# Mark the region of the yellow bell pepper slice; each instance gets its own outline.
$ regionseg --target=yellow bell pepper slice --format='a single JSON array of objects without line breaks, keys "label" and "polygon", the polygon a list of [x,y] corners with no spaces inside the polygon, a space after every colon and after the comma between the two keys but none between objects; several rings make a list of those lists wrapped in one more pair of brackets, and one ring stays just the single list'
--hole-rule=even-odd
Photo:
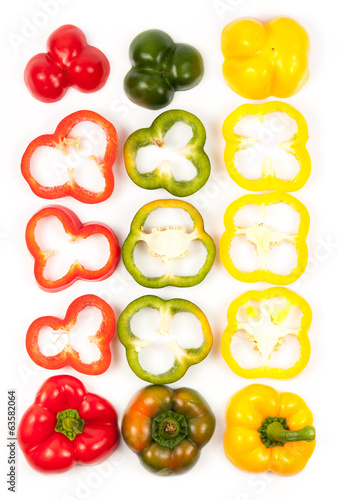
[{"label": "yellow bell pepper slice", "polygon": [[[282,379],[292,378],[299,374],[308,363],[310,356],[310,344],[308,333],[312,318],[312,313],[309,304],[301,297],[288,289],[280,287],[273,287],[263,291],[250,290],[240,296],[230,304],[227,315],[228,323],[221,340],[221,354],[234,373],[245,378],[253,378],[266,377]],[[240,331],[251,342],[254,349],[261,355],[262,363],[259,367],[250,369],[242,367],[239,362],[233,357],[232,348],[233,336]],[[270,359],[273,352],[278,350],[285,341],[288,335],[296,336],[300,346],[300,358],[288,369],[270,366]],[[294,308],[300,308],[301,316],[299,327],[295,328],[289,326],[285,323]]]},{"label": "yellow bell pepper slice", "polygon": [[[306,208],[297,198],[285,193],[274,192],[261,195],[249,194],[241,197],[230,204],[225,212],[224,219],[225,230],[220,241],[220,258],[227,271],[237,280],[250,283],[260,281],[264,281],[271,284],[284,285],[292,283],[300,277],[306,268],[308,257],[308,250],[306,242],[306,237],[309,229],[310,217]],[[299,217],[298,230],[296,234],[292,234],[271,230],[266,223],[267,207],[281,203],[289,205]],[[268,256],[273,247],[279,245],[284,241],[288,242],[294,246],[297,256],[296,266],[287,274],[279,274],[272,271],[268,267]],[[250,272],[242,271],[234,264],[231,253],[232,241],[239,236],[244,236],[247,242],[255,247],[255,251],[260,261],[260,267]],[[246,227],[236,226],[235,219],[239,210],[251,204],[260,207],[263,218],[263,222],[256,221],[253,225]]]},{"label": "yellow bell pepper slice", "polygon": [[234,20],[223,29],[221,37],[221,47],[224,58],[223,69],[224,78],[230,88],[243,97],[258,100],[274,96],[280,98],[287,98],[297,93],[307,81],[309,76],[308,59],[310,47],[309,38],[305,29],[295,20],[285,17],[275,17],[264,23],[254,18],[245,18]]},{"label": "yellow bell pepper slice", "polygon": [[[240,106],[235,110],[229,114],[224,122],[222,131],[226,144],[224,156],[225,163],[228,173],[239,186],[250,191],[258,191],[273,190],[285,192],[295,191],[303,187],[309,177],[311,169],[311,160],[306,147],[306,143],[308,139],[308,130],[306,122],[302,114],[293,107],[286,103],[279,101],[272,101],[262,104],[245,104]],[[266,116],[274,113],[285,113],[289,118],[289,125],[291,119],[295,121],[297,126],[297,130],[290,139],[279,144],[279,148],[286,153],[294,156],[298,163],[299,170],[293,179],[289,180],[281,178],[276,175],[274,166],[270,157],[266,156],[263,161],[260,178],[254,179],[250,179],[242,174],[236,164],[236,155],[239,151],[246,150],[258,144],[258,139],[254,137],[248,137],[235,133],[235,126],[248,115],[256,116],[260,122],[264,123]],[[287,128],[287,119],[284,122],[284,128]]]},{"label": "yellow bell pepper slice", "polygon": [[297,474],[303,469],[313,453],[316,444],[312,413],[302,398],[295,394],[287,392],[279,393],[270,386],[259,384],[252,384],[242,389],[232,396],[227,406],[226,413],[226,428],[224,436],[224,452],[233,465],[245,471],[256,473],[270,471],[276,474],[286,476]]}]

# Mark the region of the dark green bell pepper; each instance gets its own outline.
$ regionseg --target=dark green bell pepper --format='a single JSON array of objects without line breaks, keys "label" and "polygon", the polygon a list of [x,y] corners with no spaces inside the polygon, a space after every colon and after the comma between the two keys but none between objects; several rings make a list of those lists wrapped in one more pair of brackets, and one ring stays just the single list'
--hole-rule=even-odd
[{"label": "dark green bell pepper", "polygon": [[[131,369],[140,378],[148,382],[161,384],[166,383],[172,383],[180,379],[191,365],[201,362],[208,354],[212,346],[213,338],[209,323],[205,315],[200,308],[188,300],[178,299],[164,300],[156,296],[150,295],[146,295],[131,302],[124,310],[121,314],[118,321],[117,328],[119,339],[126,349],[127,360]],[[135,314],[144,308],[152,308],[157,310],[160,314],[159,326],[157,330],[153,329],[158,336],[167,336],[166,346],[174,353],[174,362],[171,368],[165,372],[155,375],[143,368],[140,363],[139,359],[139,355],[142,350],[152,345],[152,342],[143,340],[137,337],[133,332],[131,328],[131,321]],[[203,334],[203,341],[199,347],[187,348],[181,348],[177,339],[170,338],[170,325],[174,315],[185,312],[193,314],[199,320]]]},{"label": "dark green bell pepper", "polygon": [[[206,140],[206,134],[204,126],[198,118],[193,114],[183,110],[170,110],[161,114],[155,119],[150,127],[137,130],[130,135],[124,145],[124,159],[127,172],[132,181],[139,186],[146,189],[152,189],[163,188],[175,196],[182,197],[190,195],[196,192],[205,184],[209,177],[210,173],[210,162],[208,157],[203,148]],[[165,134],[178,122],[182,122],[189,126],[192,130],[193,135],[184,148],[177,152],[182,155],[193,164],[196,170],[196,175],[190,180],[183,180],[179,181],[175,179],[169,166],[166,160],[152,171],[144,173],[140,173],[137,167],[137,156],[139,149],[152,145],[159,147],[165,147]]]},{"label": "dark green bell pepper", "polygon": [[168,105],[173,100],[175,90],[186,90],[194,87],[201,81],[204,72],[203,59],[199,52],[192,46],[180,43],[174,43],[170,36],[162,31],[153,29],[145,31],[136,36],[130,45],[129,56],[132,67],[124,79],[124,89],[127,96],[133,102],[148,109],[160,109]]},{"label": "dark green bell pepper", "polygon": [[[210,235],[204,231],[204,227],[203,220],[199,212],[190,204],[184,201],[175,199],[164,199],[151,202],[143,206],[136,214],[131,224],[130,232],[125,241],[122,248],[122,256],[125,267],[128,271],[139,284],[146,287],[155,288],[165,287],[169,285],[181,287],[186,287],[193,286],[201,282],[206,276],[213,264],[216,250],[214,242]],[[184,210],[189,214],[193,222],[193,231],[189,234],[184,227],[152,228],[150,233],[143,231],[144,224],[151,213],[158,208],[176,208]],[[172,271],[172,266],[175,259],[182,259],[190,252],[189,245],[192,240],[197,240],[201,241],[207,251],[205,262],[195,275],[186,276],[174,275]],[[163,275],[158,277],[149,277],[144,275],[137,267],[134,261],[134,253],[136,245],[142,241],[147,244],[149,253],[153,256],[161,258],[162,262],[165,266],[165,271]]]}]

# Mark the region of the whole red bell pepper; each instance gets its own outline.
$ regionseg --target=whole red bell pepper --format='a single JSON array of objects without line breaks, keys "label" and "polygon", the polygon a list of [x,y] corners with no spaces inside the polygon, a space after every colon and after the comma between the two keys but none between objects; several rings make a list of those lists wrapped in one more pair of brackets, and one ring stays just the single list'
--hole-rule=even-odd
[{"label": "whole red bell pepper", "polygon": [[[52,292],[62,290],[68,287],[74,282],[79,279],[90,281],[100,281],[109,277],[114,271],[118,264],[120,256],[120,248],[117,238],[111,229],[103,223],[88,223],[82,224],[76,214],[67,208],[56,205],[52,205],[43,208],[34,215],[29,221],[26,228],[26,244],[35,261],[34,268],[35,278],[42,289]],[[88,270],[77,260],[74,261],[65,275],[58,279],[54,280],[44,278],[44,270],[48,259],[55,254],[55,250],[51,250],[45,251],[40,247],[35,238],[35,231],[37,223],[43,219],[51,216],[56,217],[62,224],[65,232],[70,236],[70,242],[73,243],[80,239],[85,239],[93,235],[101,234],[107,239],[109,246],[109,257],[106,263],[102,268],[95,270]]]},{"label": "whole red bell pepper", "polygon": [[[28,146],[21,160],[21,171],[23,176],[28,183],[31,189],[37,196],[47,199],[55,199],[70,196],[82,202],[91,204],[102,202],[110,197],[114,188],[114,180],[112,169],[116,156],[118,143],[116,130],[112,123],[93,111],[83,110],[72,113],[64,118],[58,125],[54,133],[42,135],[33,140]],[[101,174],[104,178],[105,183],[103,191],[97,192],[86,189],[77,183],[73,174],[73,168],[68,168],[69,179],[66,183],[51,187],[40,184],[33,176],[31,170],[31,161],[33,156],[39,148],[44,147],[58,148],[64,155],[68,155],[73,147],[79,152],[81,148],[80,138],[71,136],[73,128],[80,122],[91,122],[96,124],[104,131],[106,138],[106,145],[104,157],[99,163],[94,155],[89,156],[89,160],[95,162],[98,166]]]},{"label": "whole red bell pepper", "polygon": [[106,82],[110,72],[109,62],[105,55],[97,48],[89,45],[83,32],[74,25],[64,25],[55,30],[49,37],[47,41],[47,53],[40,53],[32,57],[26,66],[24,73],[24,79],[29,92],[37,99],[46,103],[59,101],[63,97],[70,85],[83,93],[89,93],[97,91],[103,87]]},{"label": "whole red bell pepper", "polygon": [[40,472],[50,472],[57,473],[64,472],[70,469],[76,464],[96,464],[102,462],[116,450],[119,440],[119,433],[116,411],[109,401],[99,396],[88,392],[83,384],[77,378],[66,375],[59,375],[47,379],[38,392],[34,402],[26,411],[22,417],[18,429],[17,438],[20,447],[29,465]]},{"label": "whole red bell pepper", "polygon": [[[110,344],[115,332],[115,318],[114,311],[107,302],[95,295],[88,294],[79,297],[70,304],[68,308],[64,319],[62,320],[54,316],[46,316],[38,318],[32,323],[28,329],[26,337],[26,348],[29,355],[36,364],[44,368],[53,370],[62,368],[66,366],[70,366],[79,372],[92,375],[99,375],[107,370],[111,361],[111,355]],[[101,312],[102,318],[98,331],[89,337],[90,341],[96,345],[100,352],[100,359],[87,363],[83,362],[78,351],[72,346],[71,342],[72,330],[76,323],[79,313],[90,306],[97,309]],[[43,327],[50,327],[57,336],[55,343],[63,334],[67,335],[68,341],[64,349],[55,355],[47,355],[42,353],[39,346],[39,336]]]}]

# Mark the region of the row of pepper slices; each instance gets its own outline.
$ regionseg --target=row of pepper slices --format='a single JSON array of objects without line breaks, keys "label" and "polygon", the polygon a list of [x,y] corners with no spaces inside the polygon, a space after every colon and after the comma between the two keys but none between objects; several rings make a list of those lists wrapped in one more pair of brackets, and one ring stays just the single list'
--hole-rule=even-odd
[{"label": "row of pepper slices", "polygon": [[[225,267],[234,278],[247,282],[263,281],[278,285],[291,284],[305,271],[308,255],[305,239],[309,228],[309,215],[303,204],[285,192],[299,190],[310,176],[310,159],[306,146],[308,131],[303,115],[287,104],[276,101],[262,104],[244,104],[230,114],[224,122],[225,164],[230,175],[241,187],[254,191],[276,190],[262,195],[249,194],[233,202],[225,212],[225,230],[220,243],[220,257]],[[199,458],[200,450],[212,437],[216,423],[211,408],[198,392],[185,388],[174,390],[164,385],[179,380],[190,366],[204,360],[214,341],[206,315],[192,302],[181,299],[163,300],[153,295],[146,295],[131,302],[120,315],[117,326],[119,339],[125,347],[128,363],[136,375],[150,384],[135,395],[122,418],[123,439],[148,470],[163,475],[187,471]],[[18,431],[18,441],[30,465],[42,472],[64,472],[77,463],[90,464],[102,461],[117,448],[119,437],[116,411],[108,401],[87,391],[79,380],[71,376],[59,375],[48,379],[40,389],[33,404],[22,417]],[[310,345],[307,333],[311,322],[311,310],[306,301],[295,293],[282,287],[274,287],[264,291],[248,291],[233,302],[228,309],[228,325],[222,337],[221,350],[224,358],[235,373],[247,378],[263,377],[289,378],[298,374],[309,361]],[[291,393],[279,393],[268,386],[254,383],[235,394],[227,405],[224,446],[227,457],[236,467],[253,472],[271,471],[283,475],[295,474],[303,469],[316,446],[312,413],[300,397]],[[98,203],[110,198],[114,185],[112,167],[117,153],[117,132],[110,122],[93,111],[77,111],[62,120],[53,134],[40,136],[29,144],[22,158],[21,170],[32,191],[41,198],[54,199],[70,196],[84,203]],[[145,204],[136,214],[122,249],[124,266],[138,283],[148,288],[160,288],[168,285],[186,287],[200,283],[212,267],[216,250],[211,236],[205,232],[202,217],[190,203],[176,199],[164,199]],[[264,23],[254,19],[235,20],[224,28],[221,41],[224,58],[223,75],[231,88],[246,98],[287,97],[297,92],[308,79],[308,37],[303,27],[291,19],[278,17]],[[64,207],[53,205],[40,209],[28,222],[26,232],[27,247],[34,258],[34,271],[37,282],[46,291],[60,291],[79,279],[96,281],[108,278],[116,269],[121,253],[117,238],[109,227],[100,223],[82,223],[75,213]],[[196,116],[184,110],[169,110],[159,115],[150,127],[135,131],[124,144],[124,157],[127,173],[134,183],[145,189],[163,188],[178,198],[191,195],[204,186],[210,176],[210,161],[204,150],[206,135],[204,126]],[[111,360],[110,343],[115,331],[115,317],[112,307],[99,297],[91,294],[77,298],[69,307],[63,320],[52,316],[38,318],[29,327],[26,338],[27,351],[35,363],[49,370],[69,366],[82,373],[99,375],[107,370]],[[151,109],[159,109],[170,103],[176,90],[186,90],[198,84],[203,74],[203,62],[198,50],[185,44],[175,44],[167,34],[156,29],[139,34],[130,45],[131,69],[124,81],[125,92],[133,102]],[[84,93],[99,90],[106,82],[110,67],[103,53],[87,44],[84,34],[74,26],[67,25],[56,30],[47,41],[47,54],[38,54],[28,63],[25,73],[26,84],[33,96],[45,102],[58,101],[71,85]],[[81,122],[92,122],[102,129],[106,138],[104,158],[88,157],[98,168],[105,181],[104,189],[96,193],[76,183],[74,169],[68,168],[69,181],[54,187],[44,186],[32,175],[32,159],[40,147],[56,148],[65,155],[81,150],[81,140],[73,134],[74,127]],[[247,116],[255,116],[262,122],[273,113],[281,113],[296,122],[297,130],[290,139],[280,144],[281,149],[296,158],[299,167],[296,175],[291,181],[278,176],[270,160],[265,157],[261,177],[253,180],[245,176],[237,164],[237,154],[255,145],[257,140],[236,133],[236,126]],[[175,314],[189,312],[200,322],[204,342],[197,348],[182,348],[174,338],[167,344],[174,354],[174,363],[170,369],[159,375],[152,374],[142,366],[138,355],[150,345],[132,332],[132,319],[140,310],[151,307],[160,313],[159,334],[168,334]],[[52,216],[58,219],[72,242],[99,234],[108,241],[109,257],[102,269],[88,270],[77,259],[63,277],[54,280],[45,278],[46,263],[56,252],[41,247],[35,237],[37,223]],[[69,337],[80,313],[89,306],[100,311],[102,319],[98,332],[90,339],[100,350],[100,359],[86,364],[70,343],[56,355],[46,355],[39,347],[39,335],[46,326]],[[189,181],[176,180],[166,160],[150,172],[142,173],[136,164],[139,149],[149,146],[164,147],[166,134],[178,122],[191,127],[192,137],[180,152],[195,167],[196,175]],[[261,221],[246,227],[236,222],[238,211],[253,204],[260,208],[265,217],[267,207],[286,204],[299,215],[298,233],[290,234],[272,230]],[[192,232],[181,226],[155,227],[149,232],[144,230],[145,221],[158,208],[183,209],[193,221]],[[242,330],[264,360],[261,367],[254,370],[242,367],[233,356],[232,340]],[[272,272],[268,267],[268,252],[284,241],[289,242],[296,248],[297,264],[288,274]],[[253,245],[261,264],[259,269],[244,273],[233,261],[231,251],[234,239],[243,236]],[[289,334],[298,338],[301,348],[301,358],[289,369],[271,367],[270,358]],[[172,264],[188,255],[191,241],[200,241],[206,250],[205,261],[197,273],[189,276],[174,274]],[[161,277],[145,276],[134,262],[135,247],[144,241],[151,256],[159,258],[166,269]],[[295,307],[301,310],[301,320],[298,328],[290,328],[286,321]],[[265,321],[269,322],[267,335],[260,331]]]}]

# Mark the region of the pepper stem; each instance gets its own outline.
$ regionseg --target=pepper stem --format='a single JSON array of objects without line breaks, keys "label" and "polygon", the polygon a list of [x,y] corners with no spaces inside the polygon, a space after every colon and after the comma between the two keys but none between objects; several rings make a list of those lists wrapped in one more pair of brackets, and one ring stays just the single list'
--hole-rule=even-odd
[{"label": "pepper stem", "polygon": [[288,442],[305,441],[309,442],[315,440],[315,428],[312,426],[307,426],[301,429],[291,432],[285,418],[281,417],[267,417],[262,423],[258,431],[262,441],[267,448],[278,446],[284,446]]},{"label": "pepper stem", "polygon": [[77,435],[82,433],[83,431],[85,420],[81,419],[77,411],[78,410],[68,409],[62,411],[57,414],[57,423],[55,427],[55,431],[64,434],[67,438],[71,440],[71,441],[75,439]]},{"label": "pepper stem", "polygon": [[168,411],[159,415],[153,419],[152,424],[152,439],[161,445],[172,449],[184,439],[188,434],[188,428],[187,424],[186,419],[184,415],[178,414],[172,411]]},{"label": "pepper stem", "polygon": [[271,441],[286,442],[307,441],[307,442],[311,441],[315,439],[315,428],[312,426],[307,426],[302,429],[295,431],[285,430],[281,423],[277,422],[273,422],[268,425],[267,430],[267,436]]}]

